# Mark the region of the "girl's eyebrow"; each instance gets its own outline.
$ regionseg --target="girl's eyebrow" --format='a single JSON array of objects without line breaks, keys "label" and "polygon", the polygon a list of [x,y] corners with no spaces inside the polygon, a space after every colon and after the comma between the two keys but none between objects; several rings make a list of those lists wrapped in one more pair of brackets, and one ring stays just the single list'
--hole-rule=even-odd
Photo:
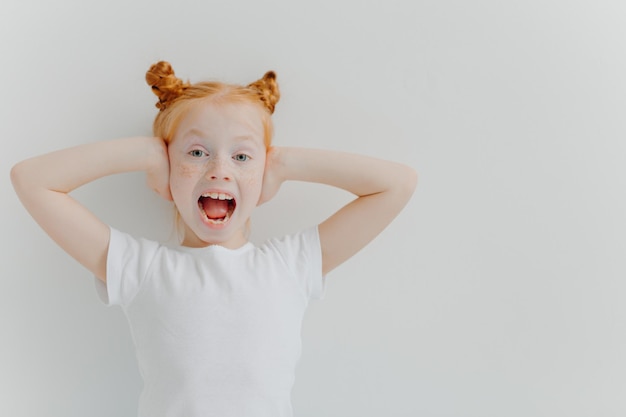
[{"label": "girl's eyebrow", "polygon": [[242,136],[237,136],[233,138],[235,140],[241,142],[256,142],[255,137],[254,137],[250,135],[240,135]]},{"label": "girl's eyebrow", "polygon": [[[255,147],[258,146],[263,145],[264,141],[262,137],[260,140],[254,135],[245,133],[233,136],[232,140],[237,143],[238,146],[248,146],[248,144]],[[186,142],[196,140],[212,140],[204,132],[196,128],[193,128],[187,131],[186,131],[180,135],[180,139],[184,140]]]},{"label": "girl's eyebrow", "polygon": [[182,136],[183,137],[195,136],[198,137],[204,137],[203,133],[199,130],[195,128],[185,132]]},{"label": "girl's eyebrow", "polygon": [[[202,138],[206,138],[206,136],[203,132],[199,130],[194,128],[186,132],[182,135],[182,137],[186,137],[193,136]],[[233,140],[244,142],[245,141],[255,141],[255,137],[251,135],[245,134],[244,135],[240,135],[233,137]]]}]

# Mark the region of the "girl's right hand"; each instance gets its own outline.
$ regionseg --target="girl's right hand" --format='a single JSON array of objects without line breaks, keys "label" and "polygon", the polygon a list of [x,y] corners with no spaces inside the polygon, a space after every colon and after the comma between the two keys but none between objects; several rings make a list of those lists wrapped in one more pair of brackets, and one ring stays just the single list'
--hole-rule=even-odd
[{"label": "girl's right hand", "polygon": [[156,137],[154,139],[154,154],[152,167],[146,171],[147,178],[146,179],[147,185],[159,195],[169,201],[173,200],[171,193],[169,181],[170,171],[169,157],[168,152],[167,145],[163,139]]}]

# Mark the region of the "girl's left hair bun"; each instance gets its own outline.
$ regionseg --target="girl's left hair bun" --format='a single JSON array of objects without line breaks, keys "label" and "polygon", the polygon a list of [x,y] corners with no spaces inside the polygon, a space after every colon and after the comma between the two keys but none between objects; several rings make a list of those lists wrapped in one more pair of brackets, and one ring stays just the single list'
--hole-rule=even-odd
[{"label": "girl's left hair bun", "polygon": [[266,108],[269,110],[270,114],[273,114],[276,105],[280,98],[280,92],[276,78],[276,73],[273,71],[267,71],[262,78],[248,85],[248,88],[252,89],[257,93],[259,98]]}]

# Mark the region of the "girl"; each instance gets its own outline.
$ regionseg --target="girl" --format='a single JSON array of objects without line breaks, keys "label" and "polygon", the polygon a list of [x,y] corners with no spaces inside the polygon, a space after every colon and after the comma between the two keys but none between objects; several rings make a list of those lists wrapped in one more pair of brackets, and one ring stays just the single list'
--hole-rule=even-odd
[{"label": "girl", "polygon": [[[416,172],[401,164],[339,152],[271,146],[272,130],[271,115],[280,96],[275,74],[271,71],[247,87],[206,81],[191,85],[177,78],[168,62],[159,62],[151,67],[145,77],[158,99],[159,112],[154,122],[154,137],[134,137],[80,146],[29,159],[14,166],[10,174],[17,194],[34,219],[67,252],[96,276],[104,302],[121,306],[129,321],[144,384],[138,415],[146,417],[170,416],[191,417],[292,416],[290,395],[300,352],[300,326],[308,301],[322,296],[324,276],[362,248],[389,224],[410,199],[416,184]],[[149,186],[165,198],[174,202],[180,225],[181,243],[176,248],[131,236],[106,225],[68,194],[73,190],[100,177],[131,171],[146,171]],[[249,217],[256,206],[271,199],[286,180],[308,181],[339,187],[356,195],[355,199],[320,224],[284,237],[272,239],[257,247],[248,241]]]}]

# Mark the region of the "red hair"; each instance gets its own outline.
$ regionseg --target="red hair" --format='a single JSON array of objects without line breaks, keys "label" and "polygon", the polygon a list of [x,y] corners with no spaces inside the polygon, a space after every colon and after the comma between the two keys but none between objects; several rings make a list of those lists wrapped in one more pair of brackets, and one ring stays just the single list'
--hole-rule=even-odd
[{"label": "red hair", "polygon": [[216,82],[201,82],[194,84],[184,82],[176,76],[169,62],[161,61],[152,65],[146,74],[146,81],[151,87],[153,92],[159,99],[155,106],[160,110],[155,119],[153,125],[153,134],[164,139],[169,144],[182,117],[197,100],[210,100],[215,102],[234,103],[251,103],[259,106],[262,111],[262,121],[264,128],[264,141],[267,149],[271,146],[273,127],[271,116],[280,97],[280,93],[276,79],[276,75],[273,71],[269,71],[260,79],[246,86]]}]

